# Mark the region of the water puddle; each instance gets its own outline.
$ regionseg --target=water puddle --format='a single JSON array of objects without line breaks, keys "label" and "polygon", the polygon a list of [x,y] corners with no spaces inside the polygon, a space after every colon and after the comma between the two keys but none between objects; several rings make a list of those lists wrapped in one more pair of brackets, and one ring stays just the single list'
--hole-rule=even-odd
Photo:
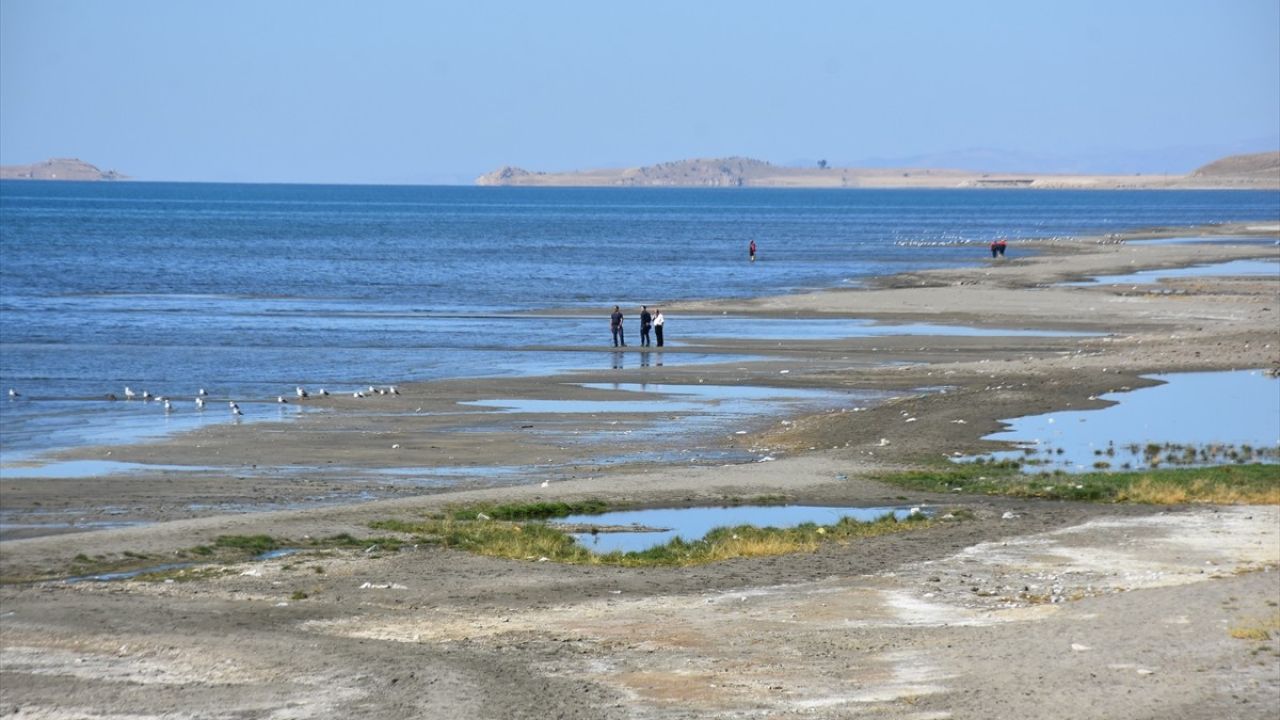
[{"label": "water puddle", "polygon": [[1034,467],[1071,472],[1134,469],[1173,465],[1208,465],[1241,462],[1277,462],[1280,439],[1280,381],[1256,370],[1250,371],[1184,373],[1149,376],[1165,384],[1129,391],[1104,394],[1100,397],[1118,404],[1098,410],[1065,411],[1005,420],[1011,429],[985,437],[1019,444],[1023,450],[993,453],[995,459],[1016,459]]},{"label": "water puddle", "polygon": [[1166,279],[1220,276],[1230,277],[1239,276],[1257,276],[1280,277],[1280,261],[1272,260],[1233,260],[1224,262],[1180,268],[1144,270],[1128,274],[1095,276],[1085,281],[1062,283],[1061,286],[1092,286],[1102,284],[1152,284]]},{"label": "water puddle", "polygon": [[1256,245],[1274,246],[1280,243],[1275,238],[1257,237],[1209,236],[1185,236],[1179,237],[1131,240],[1125,242],[1146,245],[1160,245],[1206,243]]},{"label": "water puddle", "polygon": [[[715,528],[748,525],[759,527],[789,528],[808,523],[831,525],[846,517],[862,522],[873,521],[891,513],[898,519],[904,519],[912,513],[911,507],[830,507],[808,506],[736,506],[738,507],[661,509],[610,512],[596,515],[575,515],[560,519],[552,524],[570,526],[587,526],[601,528],[600,533],[580,532],[570,533],[575,540],[595,553],[606,554],[610,552],[638,552],[662,545],[677,537],[690,541],[699,539]],[[626,531],[618,528],[635,528]]]},{"label": "water puddle", "polygon": [[12,463],[8,464],[0,464],[0,477],[6,479],[79,479],[112,475],[152,472],[169,472],[208,471],[214,468],[199,466],[149,464],[96,460],[73,460],[69,461],[57,461],[39,465],[32,465]]},{"label": "water puddle", "polygon": [[680,337],[703,339],[808,340],[828,340],[861,337],[874,337],[908,335],[915,336],[981,337],[1069,337],[1088,336],[1096,333],[1031,329],[982,328],[924,323],[884,324],[869,319],[803,319],[708,317],[695,316],[681,319],[682,328]]},{"label": "water puddle", "polygon": [[109,572],[92,575],[77,576],[66,578],[62,581],[70,584],[81,582],[107,582],[127,580],[143,575],[181,569],[193,566],[195,563],[185,562],[183,563],[172,563],[153,566],[126,571]]},{"label": "water puddle", "polygon": [[680,385],[637,383],[586,383],[580,387],[598,390],[614,390],[645,395],[653,399],[565,400],[550,400],[511,398],[470,401],[459,404],[492,408],[501,412],[541,414],[546,413],[579,414],[614,413],[692,413],[713,410],[718,414],[762,414],[761,402],[784,403],[815,403],[830,402],[836,398],[872,399],[879,396],[875,393],[844,393],[835,391],[754,386]]}]

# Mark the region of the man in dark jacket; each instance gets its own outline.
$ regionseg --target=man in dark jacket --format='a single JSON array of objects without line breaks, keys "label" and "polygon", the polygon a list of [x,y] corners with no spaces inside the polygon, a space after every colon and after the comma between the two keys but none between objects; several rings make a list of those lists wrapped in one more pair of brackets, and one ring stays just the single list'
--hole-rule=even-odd
[{"label": "man in dark jacket", "polygon": [[619,306],[615,305],[611,317],[610,323],[614,347],[622,346],[626,346],[623,329],[623,315],[620,310]]},{"label": "man in dark jacket", "polygon": [[650,330],[652,323],[652,316],[645,305],[643,306],[639,316],[640,322],[640,334],[642,346],[650,346]]}]

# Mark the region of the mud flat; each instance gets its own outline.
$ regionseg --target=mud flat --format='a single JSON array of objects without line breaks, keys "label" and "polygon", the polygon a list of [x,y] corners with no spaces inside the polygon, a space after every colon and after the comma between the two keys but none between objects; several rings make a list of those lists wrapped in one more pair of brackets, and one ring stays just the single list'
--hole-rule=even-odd
[{"label": "mud flat", "polygon": [[[1232,233],[1276,240],[1275,230],[1254,227],[1159,231],[1150,236],[1215,235],[1214,243],[1057,242],[980,267],[899,275],[863,288],[665,308],[673,328],[681,315],[721,313],[774,318],[834,318],[1080,333],[1052,335],[824,336],[790,342],[697,337],[670,351],[754,357],[709,365],[642,365],[540,378],[462,380],[402,387],[396,397],[323,399],[293,422],[210,427],[145,444],[71,451],[60,459],[164,465],[159,474],[0,480],[6,518],[61,508],[88,522],[112,518],[140,524],[0,542],[5,584],[0,591],[0,704],[15,717],[709,718],[874,716],[900,718],[1083,717],[1270,718],[1280,700],[1280,511],[1275,507],[1101,505],[908,491],[872,480],[880,472],[1007,447],[982,438],[1001,429],[1000,418],[1103,406],[1101,395],[1153,383],[1142,375],[1277,367],[1280,357],[1280,277],[1182,277],[1141,285],[1062,286],[1095,275],[1278,257],[1280,245],[1230,242]],[[820,547],[815,552],[677,568],[592,566],[491,558],[431,545],[314,551],[229,565],[176,581],[16,582],[73,566],[75,556],[138,554],[159,563],[225,535],[372,538],[371,520],[404,519],[461,503],[599,500],[638,508],[706,505],[763,497],[809,506],[928,506],[951,518],[921,530]],[[458,403],[503,399],[618,402],[636,399],[631,384],[822,390],[836,400],[692,430],[680,418],[616,407],[602,412],[495,412]],[[706,449],[706,461],[676,462],[668,452],[682,444]],[[435,467],[454,482],[405,483]],[[716,462],[712,451],[742,455],[747,462]],[[336,501],[308,507],[317,494]]]}]

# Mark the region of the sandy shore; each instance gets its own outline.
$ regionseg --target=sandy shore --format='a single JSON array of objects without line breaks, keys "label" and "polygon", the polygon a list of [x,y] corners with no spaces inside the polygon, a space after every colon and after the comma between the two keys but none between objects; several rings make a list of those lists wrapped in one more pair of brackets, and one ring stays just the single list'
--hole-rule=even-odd
[{"label": "sandy shore", "polygon": [[[1039,244],[1037,257],[1019,255],[1031,243],[1013,243],[1010,258],[962,270],[930,271],[883,279],[875,287],[666,307],[674,328],[681,314],[726,312],[773,317],[835,317],[1085,332],[1081,337],[899,336],[792,342],[701,340],[668,352],[752,354],[761,360],[712,366],[649,365],[545,378],[453,381],[402,387],[398,397],[324,399],[296,422],[216,427],[140,446],[80,449],[64,457],[203,466],[204,471],[31,482],[0,480],[5,510],[149,522],[141,526],[0,542],[5,577],[55,570],[80,553],[164,555],[230,534],[369,536],[368,523],[476,500],[600,499],[651,506],[704,504],[768,494],[813,504],[876,505],[910,503],[971,510],[973,519],[796,556],[727,562],[699,568],[628,570],[500,560],[426,547],[392,554],[355,552],[257,562],[207,580],[185,583],[19,583],[0,587],[0,709],[16,717],[721,718],[758,717],[1046,717],[1069,705],[1073,717],[1273,717],[1280,695],[1280,642],[1232,638],[1231,629],[1275,621],[1280,584],[1280,516],[1276,508],[1130,507],[911,494],[867,480],[868,474],[958,452],[988,452],[1000,419],[1054,409],[1098,407],[1098,394],[1146,384],[1143,373],[1276,367],[1280,360],[1280,278],[1191,278],[1146,285],[1059,286],[1091,275],[1280,255],[1276,244],[1160,244],[1079,241]],[[600,463],[594,442],[566,442],[573,435],[626,444],[610,430],[637,419],[623,415],[497,414],[459,410],[458,401],[492,398],[610,398],[618,392],[576,387],[583,382],[742,385],[884,391],[892,398],[856,413],[843,406],[697,439],[726,451],[768,451],[774,462],[721,465]],[[512,477],[471,479],[439,488],[408,487],[378,477],[385,467],[521,467]],[[225,514],[229,505],[259,508],[368,495],[387,499],[276,512]],[[1203,232],[1277,238],[1275,227],[1228,227]]]}]

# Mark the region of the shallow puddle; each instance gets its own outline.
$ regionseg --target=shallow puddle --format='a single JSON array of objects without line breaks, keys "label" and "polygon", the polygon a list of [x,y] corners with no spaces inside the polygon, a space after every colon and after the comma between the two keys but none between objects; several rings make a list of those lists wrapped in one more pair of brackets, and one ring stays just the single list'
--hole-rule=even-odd
[{"label": "shallow puddle", "polygon": [[1083,286],[1123,284],[1153,284],[1165,279],[1219,276],[1223,277],[1246,276],[1259,276],[1280,278],[1280,261],[1270,260],[1234,260],[1225,262],[1181,268],[1145,270],[1129,274],[1096,276],[1088,280],[1077,282],[1063,283],[1064,286]]},{"label": "shallow puddle", "polygon": [[[1174,464],[1200,465],[1233,462],[1249,447],[1248,461],[1275,462],[1275,449],[1280,446],[1280,380],[1255,371],[1185,373],[1149,376],[1165,382],[1156,386],[1100,396],[1118,404],[1098,410],[1065,411],[1005,420],[1012,427],[985,439],[1019,443],[1025,450],[994,453],[996,459],[1018,459],[1051,470],[1081,471],[1135,469]],[[1206,461],[1188,460],[1186,448],[1196,448],[1196,456],[1213,445],[1229,449]],[[1257,456],[1256,449],[1271,449],[1271,455]]]},{"label": "shallow puddle", "polygon": [[22,478],[27,479],[76,479],[133,473],[165,471],[205,471],[213,468],[197,466],[149,464],[97,460],[73,460],[69,461],[57,461],[39,465],[0,464],[0,475],[6,479]]},{"label": "shallow puddle", "polygon": [[737,506],[737,507],[662,509],[611,512],[595,515],[575,515],[557,520],[555,524],[574,526],[619,527],[635,527],[633,531],[584,532],[571,534],[580,544],[596,553],[605,554],[613,551],[638,552],[664,544],[676,537],[691,541],[699,539],[715,528],[748,525],[759,527],[789,528],[808,523],[831,526],[845,516],[861,522],[873,521],[891,513],[898,519],[904,519],[913,512],[911,507],[831,507],[809,506]]}]

